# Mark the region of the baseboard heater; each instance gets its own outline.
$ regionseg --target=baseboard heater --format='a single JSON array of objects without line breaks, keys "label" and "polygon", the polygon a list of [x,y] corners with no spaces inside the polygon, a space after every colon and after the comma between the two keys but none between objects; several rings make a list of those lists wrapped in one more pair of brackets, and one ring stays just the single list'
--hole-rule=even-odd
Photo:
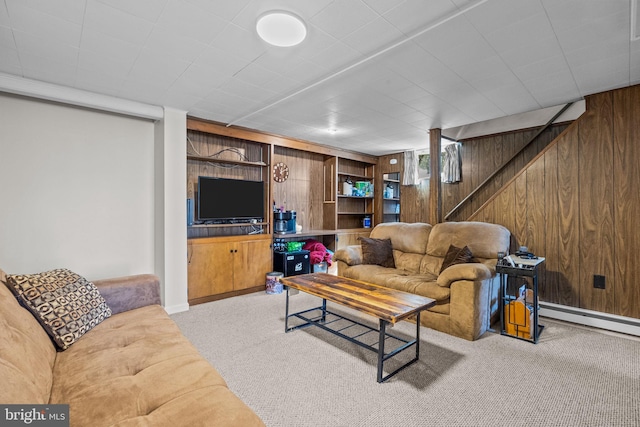
[{"label": "baseboard heater", "polygon": [[622,316],[556,304],[545,302],[540,302],[540,316],[598,328],[636,336],[640,336],[640,319],[631,318]]}]

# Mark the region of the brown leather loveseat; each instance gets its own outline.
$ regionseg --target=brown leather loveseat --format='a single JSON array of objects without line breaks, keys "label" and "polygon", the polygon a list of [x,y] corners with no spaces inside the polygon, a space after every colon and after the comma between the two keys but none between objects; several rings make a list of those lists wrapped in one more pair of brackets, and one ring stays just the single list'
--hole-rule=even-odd
[{"label": "brown leather loveseat", "polygon": [[[436,299],[436,305],[421,314],[421,322],[424,326],[469,340],[474,340],[480,337],[497,318],[499,283],[495,270],[498,252],[508,252],[511,233],[503,226],[480,222],[449,222],[432,225],[424,223],[398,223],[381,223],[372,229],[370,238],[383,240],[390,239],[393,255],[392,265],[364,264],[362,245],[352,245],[335,252],[334,259],[337,263],[338,275]],[[466,262],[452,265],[443,269],[445,258],[456,250],[461,251],[466,246],[470,251],[471,259]]]}]

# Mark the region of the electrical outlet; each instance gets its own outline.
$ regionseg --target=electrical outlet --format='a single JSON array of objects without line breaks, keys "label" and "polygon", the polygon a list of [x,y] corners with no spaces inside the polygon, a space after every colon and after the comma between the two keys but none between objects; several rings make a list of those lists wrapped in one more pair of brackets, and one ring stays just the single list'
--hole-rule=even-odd
[{"label": "electrical outlet", "polygon": [[597,289],[605,289],[605,276],[601,275],[594,275],[593,283],[593,287]]}]

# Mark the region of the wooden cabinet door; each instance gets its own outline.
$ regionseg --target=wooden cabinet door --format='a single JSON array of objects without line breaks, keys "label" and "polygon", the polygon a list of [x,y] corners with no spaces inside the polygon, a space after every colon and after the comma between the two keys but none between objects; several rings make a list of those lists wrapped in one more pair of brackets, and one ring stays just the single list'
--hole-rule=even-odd
[{"label": "wooden cabinet door", "polygon": [[232,291],[233,289],[234,257],[236,248],[236,244],[232,242],[195,242],[191,241],[189,245],[188,276],[188,299],[191,300]]},{"label": "wooden cabinet door", "polygon": [[271,239],[267,240],[257,240],[245,241],[236,243],[237,250],[234,254],[234,290],[241,290],[266,284],[266,274],[273,270]]}]

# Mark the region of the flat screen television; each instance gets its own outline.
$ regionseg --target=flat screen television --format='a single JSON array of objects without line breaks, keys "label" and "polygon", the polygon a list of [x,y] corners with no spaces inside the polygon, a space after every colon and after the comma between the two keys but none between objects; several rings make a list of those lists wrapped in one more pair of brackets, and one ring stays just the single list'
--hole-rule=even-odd
[{"label": "flat screen television", "polygon": [[261,219],[264,217],[264,183],[260,181],[220,178],[216,178],[200,176],[198,180],[198,193],[197,200],[198,220],[206,222],[211,221],[221,221]]}]

